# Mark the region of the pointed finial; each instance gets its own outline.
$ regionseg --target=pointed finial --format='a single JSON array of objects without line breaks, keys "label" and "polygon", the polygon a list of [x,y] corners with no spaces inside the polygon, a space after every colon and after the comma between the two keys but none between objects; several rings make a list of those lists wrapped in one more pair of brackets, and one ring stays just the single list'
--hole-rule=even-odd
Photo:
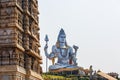
[{"label": "pointed finial", "polygon": [[59,33],[60,36],[62,34],[65,35],[64,29],[62,27]]},{"label": "pointed finial", "polygon": [[58,35],[58,40],[60,36],[61,35],[65,35],[66,37],[66,35],[63,28],[62,27]]},{"label": "pointed finial", "polygon": [[45,36],[45,41],[48,42],[49,40],[48,35]]}]

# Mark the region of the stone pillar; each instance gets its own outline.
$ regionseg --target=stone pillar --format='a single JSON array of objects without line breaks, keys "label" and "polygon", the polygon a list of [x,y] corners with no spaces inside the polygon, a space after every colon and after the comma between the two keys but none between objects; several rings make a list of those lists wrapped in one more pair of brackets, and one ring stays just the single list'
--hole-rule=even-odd
[{"label": "stone pillar", "polygon": [[13,51],[13,63],[11,64],[19,65],[19,53],[18,53],[15,51]]},{"label": "stone pillar", "polygon": [[26,69],[29,70],[31,69],[32,62],[30,57],[29,57],[27,58],[26,59]]},{"label": "stone pillar", "polygon": [[23,26],[24,24],[23,28],[25,32],[23,38],[23,44],[25,49],[28,50],[29,48],[29,35],[28,37],[29,33],[29,19],[27,15],[24,15],[24,17],[23,21],[24,19],[23,23],[24,21]]}]

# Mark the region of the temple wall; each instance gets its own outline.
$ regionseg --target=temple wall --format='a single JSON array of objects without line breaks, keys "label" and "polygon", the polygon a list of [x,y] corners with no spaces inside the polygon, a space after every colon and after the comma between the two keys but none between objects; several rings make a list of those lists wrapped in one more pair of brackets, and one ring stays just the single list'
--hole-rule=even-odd
[{"label": "temple wall", "polygon": [[0,0],[0,80],[42,80],[41,74],[42,72],[42,67],[40,66],[42,63],[42,58],[40,55],[40,51],[39,49],[40,45],[39,41],[39,37],[38,14],[39,14],[38,9],[38,1],[36,0]]}]

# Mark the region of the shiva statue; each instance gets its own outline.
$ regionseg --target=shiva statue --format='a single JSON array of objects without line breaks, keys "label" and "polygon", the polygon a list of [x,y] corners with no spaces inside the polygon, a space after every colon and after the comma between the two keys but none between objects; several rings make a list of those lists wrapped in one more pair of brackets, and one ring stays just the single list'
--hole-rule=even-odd
[{"label": "shiva statue", "polygon": [[[48,45],[46,44],[44,48],[45,54],[46,57],[52,60],[53,60],[53,65],[49,66],[49,70],[55,70],[63,68],[78,68],[76,60],[77,60],[76,57],[76,55],[78,47],[77,46],[73,46],[73,47],[72,49],[72,47],[68,46],[67,42],[66,41],[66,35],[63,29],[61,29],[58,36],[56,44],[52,46],[52,50],[50,54],[48,53],[47,48],[48,50]],[[58,58],[57,61],[58,59],[57,63],[54,64],[54,58]],[[73,49],[74,47],[75,52],[73,52]]]}]

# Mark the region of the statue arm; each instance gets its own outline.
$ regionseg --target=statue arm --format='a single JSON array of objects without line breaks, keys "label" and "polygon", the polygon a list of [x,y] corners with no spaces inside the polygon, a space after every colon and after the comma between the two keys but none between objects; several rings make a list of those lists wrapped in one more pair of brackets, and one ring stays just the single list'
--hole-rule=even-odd
[{"label": "statue arm", "polygon": [[70,55],[71,57],[75,56],[75,52],[74,54],[72,47],[70,47]]},{"label": "statue arm", "polygon": [[76,56],[77,51],[79,47],[75,45],[73,45],[74,51],[75,49],[74,55]]},{"label": "statue arm", "polygon": [[72,47],[71,49],[70,47],[70,57],[72,60],[74,65],[77,65],[76,60],[77,60],[76,55],[73,51]]},{"label": "statue arm", "polygon": [[53,52],[54,49],[54,45],[52,48],[52,52],[49,54],[47,50],[48,46],[47,45],[44,47],[45,55],[46,57],[50,59],[54,58],[55,57],[54,50]]}]

